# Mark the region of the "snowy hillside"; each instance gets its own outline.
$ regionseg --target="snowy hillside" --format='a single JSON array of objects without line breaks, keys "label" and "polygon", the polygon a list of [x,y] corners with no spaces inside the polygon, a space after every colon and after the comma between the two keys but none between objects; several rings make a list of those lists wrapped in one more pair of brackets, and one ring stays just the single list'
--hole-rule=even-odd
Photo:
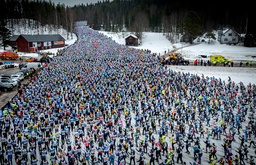
[{"label": "snowy hillside", "polygon": [[165,52],[165,51],[167,52],[173,48],[171,42],[161,33],[154,33],[148,32],[150,33],[143,33],[143,37],[141,47],[143,49],[148,49],[155,53],[161,53],[161,54]]},{"label": "snowy hillside", "polygon": [[[152,51],[152,53],[163,54],[164,54],[165,51],[168,52],[168,49],[170,51],[174,49],[173,46],[174,46],[163,34],[163,33],[145,32],[143,32],[142,37],[141,45],[138,46],[133,48],[144,49],[148,49]],[[101,33],[111,38],[120,44],[125,45],[125,37],[129,35],[131,33],[129,32],[117,32],[119,33],[114,32],[98,31]]]},{"label": "snowy hillside", "polygon": [[30,19],[21,19],[17,21],[15,21],[9,20],[7,24],[7,28],[11,31],[11,35],[28,34],[35,34],[33,35],[40,34],[60,34],[65,40],[69,40],[75,37],[75,35],[67,32],[66,30],[61,27],[59,28],[55,27],[52,25],[41,25],[40,22],[35,21]]}]

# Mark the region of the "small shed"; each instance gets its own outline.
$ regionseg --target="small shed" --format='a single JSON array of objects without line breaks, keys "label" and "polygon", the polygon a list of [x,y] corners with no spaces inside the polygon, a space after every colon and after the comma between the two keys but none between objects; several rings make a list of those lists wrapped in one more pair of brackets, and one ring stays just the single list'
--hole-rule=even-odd
[{"label": "small shed", "polygon": [[132,34],[131,34],[125,38],[125,44],[128,46],[138,46],[138,37]]},{"label": "small shed", "polygon": [[58,34],[48,35],[26,35],[20,34],[22,35],[15,35],[10,38],[10,46],[11,46],[21,52],[34,52],[38,50],[41,50],[55,48],[64,47],[65,45],[65,40],[62,36]]}]

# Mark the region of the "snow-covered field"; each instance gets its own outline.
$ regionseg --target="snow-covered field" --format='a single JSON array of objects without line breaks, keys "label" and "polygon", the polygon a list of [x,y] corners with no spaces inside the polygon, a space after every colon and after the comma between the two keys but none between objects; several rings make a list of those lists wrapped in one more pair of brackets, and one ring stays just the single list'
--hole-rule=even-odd
[{"label": "snow-covered field", "polygon": [[[173,44],[168,40],[166,38],[163,33],[143,32],[142,43],[137,47],[132,48],[144,49],[148,49],[152,51],[152,53],[156,53],[162,55],[166,52],[177,49],[183,55],[185,59],[192,60],[198,59],[198,55],[222,55],[229,59],[231,59],[234,61],[239,61],[244,60],[256,62],[256,58],[252,58],[252,56],[256,56],[256,47],[249,48],[249,47],[220,44],[217,40],[210,44],[206,43],[201,43],[194,45],[190,45],[186,43],[177,43]],[[236,83],[243,82],[246,86],[250,83],[256,84],[256,68],[241,68],[231,67],[233,68],[225,67],[206,67],[196,66],[198,67],[192,66],[170,66],[170,68],[176,71],[187,72],[200,75],[204,74],[206,76],[220,78],[223,80],[227,81],[229,76],[230,76],[232,80]],[[125,45],[125,37],[131,33],[125,32],[119,32],[121,33],[100,31],[100,32],[116,41],[117,43]]]},{"label": "snow-covered field", "polygon": [[254,46],[253,48],[241,46],[228,45],[224,44],[220,44],[220,43],[216,41],[212,44],[204,43],[197,44],[199,45],[195,45],[188,47],[186,47],[181,50],[184,57],[190,59],[190,60],[194,60],[199,57],[197,56],[200,55],[208,55],[206,56],[215,55],[222,55],[225,57],[234,61],[248,60],[252,61],[256,61],[256,58],[252,58],[252,56],[256,56],[256,49]]},{"label": "snow-covered field", "polygon": [[256,68],[252,68],[242,67],[243,68],[237,67],[226,67],[210,66],[212,67],[206,66],[176,66],[172,65],[168,67],[174,71],[181,72],[188,72],[192,74],[196,74],[200,76],[202,76],[203,73],[206,78],[206,76],[211,77],[220,78],[225,81],[227,82],[229,78],[230,77],[232,81],[233,81],[237,84],[243,81],[244,85],[248,85],[250,83],[256,84]]},{"label": "snow-covered field", "polygon": [[[140,43],[142,44],[137,47],[133,47],[135,48],[142,49],[148,49],[152,51],[152,53],[156,53],[162,55],[166,52],[168,52],[175,49],[179,49],[179,50],[185,58],[190,60],[194,60],[199,57],[197,56],[200,55],[222,55],[229,59],[231,59],[234,61],[247,60],[256,61],[256,58],[252,58],[252,56],[256,56],[256,47],[248,47],[233,45],[220,44],[217,40],[209,44],[207,43],[200,43],[195,45],[191,45],[187,43],[172,43],[161,33],[147,32],[143,32],[142,42]],[[125,37],[129,35],[131,33],[127,32],[120,32],[118,33],[114,32],[98,31],[101,33],[109,37],[110,37],[118,43],[121,44],[125,45]]]}]

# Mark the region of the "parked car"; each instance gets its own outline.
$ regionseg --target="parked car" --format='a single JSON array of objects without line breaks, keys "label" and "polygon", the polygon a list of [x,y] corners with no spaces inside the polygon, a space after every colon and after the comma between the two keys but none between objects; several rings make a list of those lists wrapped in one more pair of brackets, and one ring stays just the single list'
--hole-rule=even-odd
[{"label": "parked car", "polygon": [[20,63],[19,66],[20,69],[24,67],[26,63]]},{"label": "parked car", "polygon": [[1,82],[0,83],[0,91],[11,91],[13,88],[13,86],[9,84],[5,84]]},{"label": "parked car", "polygon": [[207,58],[207,55],[198,55],[199,58]]},{"label": "parked car", "polygon": [[21,70],[20,72],[17,72],[12,75],[24,76],[24,74]]},{"label": "parked car", "polygon": [[0,78],[0,82],[5,81],[10,79],[11,78],[1,77]]},{"label": "parked car", "polygon": [[12,85],[12,87],[16,87],[18,83],[18,81],[15,81],[11,79],[3,79],[5,80],[0,80],[1,82],[2,83],[6,85]]},{"label": "parked car", "polygon": [[32,69],[36,69],[35,70],[41,67],[41,64],[38,62],[35,62],[31,63],[22,63],[22,65],[20,65],[21,70],[23,70],[30,69],[28,70]]},{"label": "parked car", "polygon": [[0,82],[4,80],[6,80],[10,79],[10,76],[4,75],[0,75]]},{"label": "parked car", "polygon": [[9,78],[15,81],[22,81],[24,78],[23,74],[15,74],[11,75],[11,78]]},{"label": "parked car", "polygon": [[1,78],[8,78],[9,80],[10,76],[1,74],[0,77]]},{"label": "parked car", "polygon": [[25,61],[27,62],[37,62],[37,59],[35,58],[30,58]]}]

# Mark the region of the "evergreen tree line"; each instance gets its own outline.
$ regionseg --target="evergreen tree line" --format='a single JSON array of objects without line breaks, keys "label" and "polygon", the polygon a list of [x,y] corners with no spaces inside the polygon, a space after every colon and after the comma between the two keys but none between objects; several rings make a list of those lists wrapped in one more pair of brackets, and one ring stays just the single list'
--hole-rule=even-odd
[{"label": "evergreen tree line", "polygon": [[50,1],[40,0],[1,0],[0,31],[0,37],[5,33],[3,28],[6,24],[6,21],[12,21],[8,23],[12,25],[22,18],[36,20],[28,26],[35,27],[39,27],[38,22],[42,25],[50,24],[57,28],[63,27],[65,29],[69,32],[73,32],[74,21],[87,20],[87,23],[94,29],[104,29],[108,31],[121,31],[125,29],[131,31],[135,31],[140,38],[143,31],[162,32],[166,33],[170,40],[180,33],[186,33],[191,39],[205,32],[210,32],[214,29],[220,29],[224,27],[234,28],[239,33],[247,34],[249,40],[245,40],[249,46],[255,45],[256,27],[253,21],[254,21],[253,5],[246,3],[226,2],[214,1],[202,3],[202,1],[176,0],[102,0],[95,4],[83,4],[72,7],[68,7],[63,4],[55,4]]},{"label": "evergreen tree line", "polygon": [[[15,23],[15,21],[18,21],[23,18],[35,20],[35,24],[39,24],[39,23],[43,26],[47,24],[55,25],[56,29],[62,27],[68,31],[72,31],[73,29],[74,17],[73,10],[63,4],[58,4],[56,5],[50,1],[40,0],[0,0],[3,5],[1,4],[1,11],[2,15],[0,18]],[[39,26],[34,24],[30,26]]]},{"label": "evergreen tree line", "polygon": [[176,0],[115,0],[111,1],[107,0],[103,0],[95,4],[79,5],[73,7],[76,20],[87,20],[89,25],[96,29],[102,29],[116,31],[120,31],[124,28],[139,33],[143,31],[162,32],[166,33],[171,39],[179,33],[186,33],[192,38],[198,35],[206,32],[210,32],[214,29],[222,29],[223,27],[234,28],[239,33],[244,34],[248,34],[247,36],[253,37],[255,44],[256,28],[254,21],[253,5],[245,2],[215,1],[196,1],[182,0],[184,1]]}]

